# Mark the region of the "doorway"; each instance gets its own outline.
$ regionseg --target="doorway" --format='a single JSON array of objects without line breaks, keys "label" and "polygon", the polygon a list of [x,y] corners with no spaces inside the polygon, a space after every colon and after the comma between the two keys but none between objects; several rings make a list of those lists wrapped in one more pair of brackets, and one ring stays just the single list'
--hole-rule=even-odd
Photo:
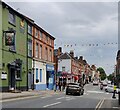
[{"label": "doorway", "polygon": [[14,90],[15,88],[15,68],[10,68],[10,89]]}]

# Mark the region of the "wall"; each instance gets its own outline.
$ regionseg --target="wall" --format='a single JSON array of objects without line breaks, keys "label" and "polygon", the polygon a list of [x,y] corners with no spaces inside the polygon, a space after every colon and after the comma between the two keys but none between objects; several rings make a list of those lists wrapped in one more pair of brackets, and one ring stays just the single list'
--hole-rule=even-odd
[{"label": "wall", "polygon": [[4,37],[3,44],[3,52],[2,50],[3,56],[2,55],[3,63],[6,65],[2,68],[4,69],[2,70],[7,72],[7,80],[2,81],[3,83],[2,87],[3,85],[4,87],[8,86],[8,80],[9,76],[8,71],[8,66],[7,68],[8,63],[10,63],[14,61],[16,60],[14,59],[21,59],[23,61],[22,66],[22,79],[19,84],[19,81],[17,85],[21,84],[19,85],[22,86],[26,88],[27,84],[27,76],[26,78],[27,74],[27,49],[26,45],[27,39],[27,32],[26,34],[27,30],[26,32],[27,28],[27,25],[25,21],[25,31],[24,35],[23,33],[20,33],[20,22],[21,18],[17,16],[16,17],[16,26],[11,25],[8,21],[8,16],[9,12],[8,9],[4,8],[3,9],[3,14],[2,18],[3,16],[2,25],[3,23],[2,28],[3,31],[7,31],[8,29],[8,27],[13,28],[15,31],[16,29],[16,53],[10,52],[9,50],[9,46],[6,46],[5,43],[5,39]]},{"label": "wall", "polygon": [[[40,90],[45,90],[46,88],[46,64],[45,64],[41,62],[35,61],[33,62],[32,60],[32,66],[34,69],[34,79],[35,89]],[[42,82],[41,82],[36,83],[36,68],[38,68],[38,78],[40,82],[40,70],[41,68],[42,70]],[[33,66],[33,64],[34,64],[34,65]]]},{"label": "wall", "polygon": [[58,71],[62,71],[62,66],[64,66],[65,67],[65,71],[69,73],[71,73],[71,59],[61,59],[63,60],[58,60]]}]

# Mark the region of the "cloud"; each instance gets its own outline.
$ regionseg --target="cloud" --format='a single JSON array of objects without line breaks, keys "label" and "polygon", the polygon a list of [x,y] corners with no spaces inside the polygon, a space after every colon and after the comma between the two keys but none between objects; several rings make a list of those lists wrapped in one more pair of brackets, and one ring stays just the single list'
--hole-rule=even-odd
[{"label": "cloud", "polygon": [[[14,3],[10,2],[9,4],[14,7],[16,8],[14,9],[20,8],[20,10],[19,11],[31,18],[35,20],[35,22],[41,26],[43,28],[54,36],[55,36],[56,40],[55,42],[58,48],[58,46],[62,46],[64,51],[68,51],[72,49],[75,50],[75,54],[78,56],[83,54],[88,61],[88,62],[103,66],[107,69],[107,73],[109,73],[114,70],[109,67],[107,68],[106,63],[113,65],[115,64],[114,60],[116,56],[117,46],[118,45],[107,45],[103,46],[104,43],[113,42],[113,43],[118,42],[118,6],[117,2],[37,2],[33,3],[29,2],[25,3],[25,2]],[[96,47],[81,46],[82,44],[86,45],[91,44],[100,44],[101,46],[100,48]],[[65,44],[69,44],[72,45],[77,44],[78,46],[77,47],[67,48],[64,47]],[[100,60],[99,56],[103,56],[104,57]]]}]

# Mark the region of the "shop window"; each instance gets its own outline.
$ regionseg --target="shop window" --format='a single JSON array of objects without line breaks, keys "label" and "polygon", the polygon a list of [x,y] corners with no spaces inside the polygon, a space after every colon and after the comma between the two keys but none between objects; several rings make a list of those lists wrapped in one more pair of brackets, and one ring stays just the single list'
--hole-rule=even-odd
[{"label": "shop window", "polygon": [[40,82],[39,81],[38,76],[38,68],[36,68],[36,83]]},{"label": "shop window", "polygon": [[16,20],[15,19],[15,14],[10,11],[9,12],[9,23],[10,23],[14,25],[15,25]]},{"label": "shop window", "polygon": [[40,82],[42,82],[42,69],[40,69]]}]

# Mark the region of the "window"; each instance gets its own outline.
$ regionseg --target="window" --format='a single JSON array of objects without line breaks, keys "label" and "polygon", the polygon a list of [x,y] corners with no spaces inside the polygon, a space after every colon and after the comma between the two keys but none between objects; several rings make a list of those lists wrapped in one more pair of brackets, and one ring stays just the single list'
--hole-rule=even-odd
[{"label": "window", "polygon": [[52,50],[50,48],[50,61],[52,61]]},{"label": "window", "polygon": [[32,40],[30,39],[28,39],[28,56],[31,57],[32,57]]},{"label": "window", "polygon": [[62,67],[62,71],[65,71],[65,67]]},{"label": "window", "polygon": [[[14,45],[10,46],[9,47],[9,51],[14,52],[16,52],[16,32],[15,34],[14,41]],[[8,28],[9,31],[16,31],[11,28]]]},{"label": "window", "polygon": [[17,68],[16,75],[16,80],[20,80],[21,78],[21,67],[19,68]]},{"label": "window", "polygon": [[46,36],[46,40],[48,43],[48,36]]},{"label": "window", "polygon": [[45,60],[48,60],[48,50],[46,46],[45,51]]},{"label": "window", "polygon": [[38,83],[39,82],[38,77],[38,68],[36,68],[36,83]]},{"label": "window", "polygon": [[32,26],[30,25],[28,25],[28,32],[31,36],[32,34]]},{"label": "window", "polygon": [[52,40],[50,38],[50,45],[52,45]]},{"label": "window", "polygon": [[38,38],[38,30],[36,29],[35,37]]},{"label": "window", "polygon": [[42,69],[40,69],[40,82],[42,82]]},{"label": "window", "polygon": [[40,41],[42,39],[43,35],[41,31],[40,32]]},{"label": "window", "polygon": [[9,10],[9,22],[14,25],[15,25],[16,20],[15,19],[15,15],[11,12]]},{"label": "window", "polygon": [[38,50],[38,43],[36,43],[36,50],[35,54],[38,59],[38,53],[39,55]]},{"label": "window", "polygon": [[42,59],[42,45],[40,45],[40,49],[39,58]]}]

